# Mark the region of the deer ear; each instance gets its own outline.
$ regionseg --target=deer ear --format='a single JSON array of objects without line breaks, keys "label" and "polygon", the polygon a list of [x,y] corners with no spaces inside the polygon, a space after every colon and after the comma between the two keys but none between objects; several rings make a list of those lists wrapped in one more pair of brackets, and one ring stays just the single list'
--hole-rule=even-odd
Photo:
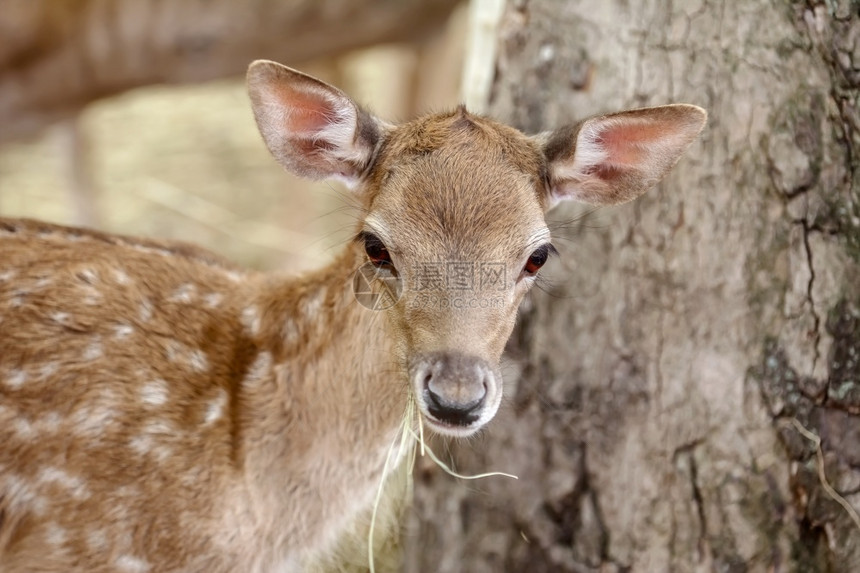
[{"label": "deer ear", "polygon": [[550,190],[549,207],[563,200],[572,200],[597,206],[618,204],[633,200],[655,185],[666,175],[704,127],[707,115],[703,109],[692,105],[679,104],[633,110],[589,119],[579,124],[557,130],[545,139],[544,152],[547,159]]},{"label": "deer ear", "polygon": [[362,110],[343,92],[319,80],[271,61],[258,60],[251,64],[247,73],[247,85],[257,125],[268,148],[278,162],[294,174],[313,179],[338,178],[352,187],[356,186],[371,163],[385,127],[383,123]]}]

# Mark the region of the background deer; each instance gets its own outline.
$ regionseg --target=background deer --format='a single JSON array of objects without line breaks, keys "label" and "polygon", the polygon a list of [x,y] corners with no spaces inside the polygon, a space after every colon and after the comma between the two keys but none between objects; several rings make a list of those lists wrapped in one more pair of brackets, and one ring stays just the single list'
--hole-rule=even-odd
[{"label": "background deer", "polygon": [[[244,271],[195,246],[117,236],[23,220],[0,220],[0,572],[300,571],[329,550],[372,501],[384,469],[403,459],[403,447],[388,453],[402,428],[406,408],[414,399],[425,426],[441,434],[468,437],[494,416],[503,395],[498,363],[522,299],[553,249],[543,214],[557,202],[570,199],[594,205],[616,204],[635,198],[661,179],[702,129],[706,113],[692,105],[671,105],[603,116],[533,137],[461,109],[394,126],[369,115],[336,88],[274,63],[261,61],[249,67],[248,84],[257,124],[272,154],[286,169],[311,178],[338,178],[354,189],[362,207],[356,237],[327,267],[299,279]],[[385,311],[371,311],[356,302],[352,290],[354,271],[369,261],[383,277],[397,277],[404,286],[402,297]],[[492,281],[481,281],[480,269],[495,269]]]}]

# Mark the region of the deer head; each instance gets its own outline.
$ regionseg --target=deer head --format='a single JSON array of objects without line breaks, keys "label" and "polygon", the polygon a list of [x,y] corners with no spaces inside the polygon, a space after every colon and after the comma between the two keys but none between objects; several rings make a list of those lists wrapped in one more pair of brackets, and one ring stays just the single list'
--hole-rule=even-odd
[{"label": "deer head", "polygon": [[515,321],[519,304],[554,248],[544,214],[560,201],[571,200],[597,206],[620,204],[635,199],[662,179],[703,128],[707,114],[699,107],[682,104],[640,109],[596,117],[533,137],[463,109],[393,125],[370,115],[339,90],[302,73],[268,61],[256,61],[248,70],[248,84],[256,121],[271,153],[290,172],[313,179],[336,178],[346,183],[358,196],[363,210],[354,245],[382,275],[402,280],[403,292],[396,304],[382,311],[394,337],[404,385],[410,385],[427,425],[443,435],[467,436],[485,425],[496,413],[503,393],[498,362]]}]

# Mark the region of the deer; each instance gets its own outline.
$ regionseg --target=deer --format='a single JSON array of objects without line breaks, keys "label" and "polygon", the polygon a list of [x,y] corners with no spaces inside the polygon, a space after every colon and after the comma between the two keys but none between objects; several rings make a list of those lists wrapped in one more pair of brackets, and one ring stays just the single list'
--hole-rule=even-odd
[{"label": "deer", "polygon": [[[461,107],[395,124],[375,117],[334,86],[274,62],[260,60],[249,65],[247,85],[255,119],[267,148],[285,170],[312,179],[342,180],[360,206],[354,236],[326,266],[298,277],[247,270],[192,244],[112,234],[24,219],[0,218],[0,572],[299,572],[326,554],[373,503],[378,486],[406,457],[398,439],[417,422],[404,425],[404,412],[412,406],[423,429],[460,439],[478,433],[494,417],[502,400],[501,357],[523,299],[554,250],[545,214],[559,202],[574,201],[594,206],[618,205],[639,197],[667,174],[705,126],[706,111],[691,104],[674,104],[601,115],[532,136]],[[370,309],[354,295],[356,269],[371,268],[373,291],[389,302]]]}]

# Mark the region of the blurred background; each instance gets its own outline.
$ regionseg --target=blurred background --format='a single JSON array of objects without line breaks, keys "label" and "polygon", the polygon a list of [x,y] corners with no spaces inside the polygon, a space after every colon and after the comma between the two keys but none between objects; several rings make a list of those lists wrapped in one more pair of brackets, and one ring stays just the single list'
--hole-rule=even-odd
[{"label": "blurred background", "polygon": [[320,266],[354,230],[347,193],[339,184],[307,182],[287,174],[270,157],[258,133],[245,90],[243,72],[253,58],[273,59],[335,84],[385,120],[404,120],[424,111],[448,108],[459,102],[469,7],[455,0],[410,1],[350,0],[263,2],[255,11],[234,2],[190,2],[164,6],[150,1],[4,0],[0,16],[0,215],[37,218],[69,225],[83,225],[126,234],[155,236],[196,242],[252,267],[297,270]]}]

